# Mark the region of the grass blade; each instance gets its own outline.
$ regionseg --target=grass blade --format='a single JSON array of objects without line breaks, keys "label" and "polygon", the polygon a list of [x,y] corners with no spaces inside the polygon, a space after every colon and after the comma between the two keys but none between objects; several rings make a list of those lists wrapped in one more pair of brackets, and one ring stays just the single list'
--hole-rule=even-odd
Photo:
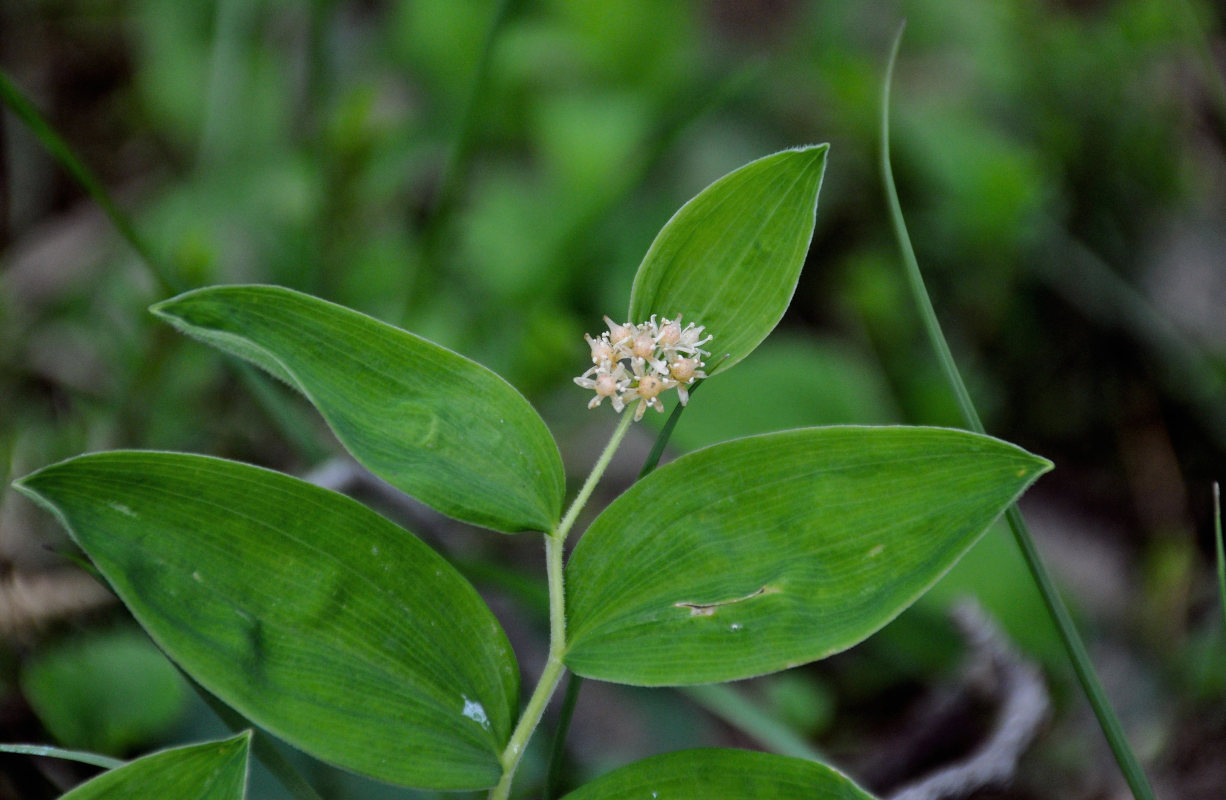
[{"label": "grass blade", "polygon": [[52,746],[40,745],[10,744],[0,744],[0,752],[58,758],[83,763],[108,769],[112,769],[125,765],[124,761],[106,756],[87,752],[69,750]]},{"label": "grass blade", "polygon": [[133,247],[165,292],[182,292],[186,287],[159,259],[155,258],[147,245],[137,232],[131,220],[113,201],[109,193],[101,182],[4,72],[0,71],[0,101],[26,125],[44,148],[59,162],[99,205],[125,240]]},{"label": "grass blade", "polygon": [[[1069,613],[1036,549],[1021,513],[1015,505],[1006,510],[1006,519],[1059,633],[1079,682],[1092,708],[1124,777],[1136,800],[1153,800],[1154,794],[1146,776],[1126,739],[1122,726],[1105,693]],[[903,31],[900,27],[890,54],[883,90],[880,153],[881,170],[892,223],[902,253],[907,281],[920,313],[926,333],[959,405],[967,428],[983,434],[984,428],[955,363],[932,306],[906,227],[893,178],[889,154],[889,102],[891,81]]]},{"label": "grass blade", "polygon": [[1223,535],[1219,484],[1214,482],[1213,490],[1216,558],[1220,596],[1224,624],[1226,624],[1226,547],[1223,542]]},{"label": "grass blade", "polygon": [[828,764],[822,753],[787,725],[775,719],[729,684],[706,684],[680,688],[681,693],[716,717],[751,737],[774,753]]}]

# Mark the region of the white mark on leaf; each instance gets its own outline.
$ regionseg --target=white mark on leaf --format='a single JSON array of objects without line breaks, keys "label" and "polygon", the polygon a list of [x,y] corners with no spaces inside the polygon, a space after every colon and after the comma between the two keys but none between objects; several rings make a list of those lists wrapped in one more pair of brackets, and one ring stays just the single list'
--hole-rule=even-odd
[{"label": "white mark on leaf", "polygon": [[463,704],[462,715],[481,725],[485,730],[490,730],[490,722],[483,707],[479,702],[471,700],[467,696],[462,695]]},{"label": "white mark on leaf", "polygon": [[867,555],[868,558],[873,558],[881,554],[884,550],[884,544],[878,544],[869,551]]},{"label": "white mark on leaf", "polygon": [[763,587],[742,597],[713,603],[679,602],[674,603],[673,607],[689,609],[691,616],[699,616],[706,617],[713,616],[720,607],[748,601],[761,596],[779,593],[779,589],[765,584]]},{"label": "white mark on leaf", "polygon": [[116,511],[127,516],[135,518],[137,515],[132,509],[124,504],[112,501],[107,504]]},{"label": "white mark on leaf", "polygon": [[737,632],[742,630],[742,625],[738,623],[734,623],[730,625],[729,630],[733,632]]},{"label": "white mark on leaf", "polygon": [[202,582],[202,577],[198,570],[192,573],[192,578],[197,582]]},{"label": "white mark on leaf", "polygon": [[379,549],[377,545],[373,545],[371,548],[371,554],[375,556],[379,555]]}]

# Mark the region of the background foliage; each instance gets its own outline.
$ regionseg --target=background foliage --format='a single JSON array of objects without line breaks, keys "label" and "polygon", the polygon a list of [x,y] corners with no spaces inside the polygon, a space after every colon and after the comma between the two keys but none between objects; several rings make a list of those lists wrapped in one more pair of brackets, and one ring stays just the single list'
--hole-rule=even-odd
[{"label": "background foliage", "polygon": [[[395,2],[17,0],[0,6],[0,65],[115,195],[164,271],[186,287],[243,281],[275,283],[316,294],[424,335],[493,369],[530,397],[563,445],[569,474],[582,474],[611,423],[568,380],[586,365],[581,335],[623,308],[638,261],[673,210],[716,177],[765,153],[818,140],[832,142],[815,237],[794,303],[779,330],[736,370],[710,381],[676,430],[677,450],[793,425],[897,422],[956,425],[958,413],[922,340],[899,271],[874,164],[880,83],[889,40],[904,15],[909,27],[894,85],[894,169],[922,266],[989,430],[1057,463],[1027,506],[1043,548],[1070,592],[1135,744],[1171,797],[1219,797],[1226,781],[1219,754],[1226,739],[1226,649],[1210,571],[1208,482],[1226,472],[1226,101],[1222,10],[1211,2],[1139,0],[1057,3],[617,2],[426,0]],[[305,475],[341,450],[293,395],[159,325],[145,308],[171,294],[22,124],[7,112],[0,120],[0,471],[16,476],[81,451],[130,446],[206,452]],[[923,734],[960,644],[942,615],[950,598],[972,591],[1055,683],[1060,710],[1008,796],[1095,796],[1117,781],[1068,675],[1010,540],[993,532],[918,607],[861,647],[825,663],[744,687],[879,792],[973,744],[974,713],[964,743]],[[62,532],[7,489],[0,508],[1,735],[131,755],[168,742],[222,737],[226,730],[134,640],[129,621],[75,567]],[[585,686],[572,736],[573,779],[682,745],[752,744],[678,695],[591,684]],[[417,507],[396,514],[453,559],[491,597],[530,679],[544,648],[536,545],[464,530]],[[0,796],[51,797],[83,775],[68,768],[6,755],[0,763]],[[146,669],[150,714],[82,731],[70,704],[114,696]],[[413,797],[308,764],[320,786],[336,796]],[[57,695],[40,686],[114,660]],[[544,754],[525,762],[522,789],[530,791]],[[643,453],[627,447],[623,480],[636,473]],[[271,790],[258,773],[252,796]]]}]

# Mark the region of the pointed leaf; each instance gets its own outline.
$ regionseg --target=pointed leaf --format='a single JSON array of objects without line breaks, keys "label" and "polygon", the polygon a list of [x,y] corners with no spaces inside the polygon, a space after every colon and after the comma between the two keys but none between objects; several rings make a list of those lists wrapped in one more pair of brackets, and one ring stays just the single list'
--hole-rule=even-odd
[{"label": "pointed leaf", "polygon": [[947,429],[900,427],[836,427],[803,429],[734,440],[686,455],[637,483],[602,512],[577,545],[566,569],[569,641],[565,664],[582,676],[638,685],[679,685],[732,680],[771,672],[816,660],[856,644],[887,623],[943,575],[997,517],[1050,464],[1010,444],[989,437]]},{"label": "pointed leaf", "polygon": [[563,467],[555,442],[541,418],[518,391],[490,370],[431,342],[357,312],[292,290],[270,286],[222,286],[192,291],[154,306],[151,310],[183,332],[254,363],[302,392],[319,410],[344,446],[373,473],[449,516],[504,532],[551,530],[559,518],[564,485]]},{"label": "pointed leaf", "polygon": [[685,204],[660,231],[640,266],[633,282],[629,313],[631,322],[641,322],[656,314],[671,318],[679,314],[689,321],[706,326],[706,333],[715,336],[709,347],[716,356],[730,355],[717,369],[727,369],[747,355],[764,340],[784,314],[794,292],[814,230],[817,201],[829,146],[824,144],[784,151],[758,160],[725,175]]},{"label": "pointed leaf", "polygon": [[871,796],[855,785],[851,780],[829,767],[810,761],[760,752],[726,749],[700,749],[664,754],[633,763],[601,777],[566,795],[562,800],[625,800],[629,798],[649,798],[653,800],[835,800],[872,800]]},{"label": "pointed leaf", "polygon": [[518,675],[512,652],[500,625],[475,591],[444,559],[411,534],[349,498],[275,472],[215,458],[172,453],[112,452],[78,457],[46,468],[18,482],[18,488],[56,514],[158,645],[202,685],[256,723],[310,754],[352,770],[393,783],[439,789],[485,788],[501,776],[500,756],[516,713]]},{"label": "pointed leaf", "polygon": [[143,757],[123,766],[103,773],[62,796],[61,800],[127,800],[131,798],[191,798],[195,800],[242,800],[246,790],[250,731],[226,740],[166,750]]}]

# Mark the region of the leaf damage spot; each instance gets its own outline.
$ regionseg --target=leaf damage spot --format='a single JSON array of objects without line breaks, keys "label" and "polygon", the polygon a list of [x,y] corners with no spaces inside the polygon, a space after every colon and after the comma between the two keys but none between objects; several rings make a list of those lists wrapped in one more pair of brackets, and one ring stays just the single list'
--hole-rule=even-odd
[{"label": "leaf damage spot", "polygon": [[490,723],[487,715],[481,703],[470,699],[465,695],[461,695],[463,703],[462,715],[467,718],[477,723],[486,730],[490,730]]},{"label": "leaf damage spot", "polygon": [[138,516],[131,508],[124,504],[112,501],[108,503],[109,507],[116,511],[129,517],[135,518]]},{"label": "leaf damage spot", "polygon": [[673,606],[677,608],[688,608],[691,616],[711,617],[721,607],[744,602],[760,596],[779,593],[779,588],[765,585],[755,591],[742,597],[711,603],[698,603],[685,601],[674,603]]},{"label": "leaf damage spot", "polygon": [[884,544],[878,544],[870,550],[867,554],[867,558],[873,558],[881,554],[884,550]]}]

